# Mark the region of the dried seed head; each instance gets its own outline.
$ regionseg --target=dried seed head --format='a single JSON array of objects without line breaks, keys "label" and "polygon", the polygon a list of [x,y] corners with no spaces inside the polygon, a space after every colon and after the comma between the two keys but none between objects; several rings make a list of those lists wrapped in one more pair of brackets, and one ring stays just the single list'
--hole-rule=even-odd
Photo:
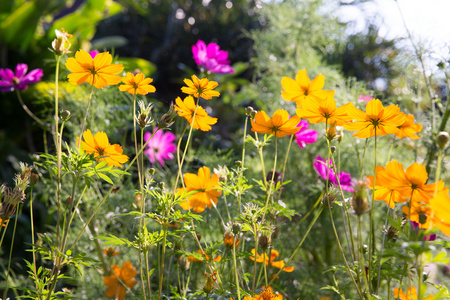
[{"label": "dried seed head", "polygon": [[140,112],[138,116],[136,116],[136,120],[138,125],[142,129],[149,126],[153,123],[153,120],[150,115],[151,111],[153,107],[153,103],[148,104],[147,107],[143,101],[138,101],[139,109],[140,107]]},{"label": "dried seed head", "polygon": [[158,128],[163,129],[167,128],[174,124],[174,119],[177,114],[174,107],[173,103],[171,103],[170,107],[168,112],[161,117],[158,123]]}]

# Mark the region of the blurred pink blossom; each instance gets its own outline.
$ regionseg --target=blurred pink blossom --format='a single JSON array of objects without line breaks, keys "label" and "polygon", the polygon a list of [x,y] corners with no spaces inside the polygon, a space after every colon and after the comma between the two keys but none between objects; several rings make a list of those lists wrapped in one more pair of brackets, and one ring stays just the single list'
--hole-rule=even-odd
[{"label": "blurred pink blossom", "polygon": [[305,148],[306,144],[311,144],[317,141],[318,132],[312,129],[308,129],[309,125],[308,121],[304,120],[301,120],[297,127],[301,127],[300,131],[295,134],[296,138],[296,141],[300,148]]},{"label": "blurred pink blossom", "polygon": [[[328,169],[328,175],[329,181],[333,183],[338,188],[338,184],[335,173],[331,167],[331,159],[328,160],[328,163],[329,167],[327,168],[326,161],[326,160],[319,156],[317,156],[313,165],[317,173],[325,180],[327,179],[327,170]],[[352,181],[351,176],[349,173],[341,172],[339,174],[339,179],[341,186],[344,191],[354,192],[354,189],[352,187]]]},{"label": "blurred pink blossom", "polygon": [[18,91],[24,90],[28,88],[28,84],[38,83],[43,75],[42,69],[35,69],[26,74],[28,70],[28,64],[19,63],[16,67],[14,72],[10,69],[0,69],[0,91],[6,91],[11,92],[15,90],[20,90]]},{"label": "blurred pink blossom", "polygon": [[[146,142],[151,137],[150,141],[148,143],[144,152],[147,154],[150,160],[154,164],[157,160],[160,166],[164,166],[164,161],[173,159],[175,155],[173,155],[176,151],[176,146],[173,142],[176,138],[175,134],[168,132],[164,133],[163,130],[158,130],[152,138],[150,132],[146,132],[144,135],[144,141]],[[157,130],[155,128],[154,132]]]},{"label": "blurred pink blossom", "polygon": [[89,53],[92,58],[95,58],[96,55],[100,53],[99,51],[95,50],[91,51]]},{"label": "blurred pink blossom", "polygon": [[373,99],[375,98],[369,95],[367,95],[361,94],[358,99],[358,102],[368,102]]},{"label": "blurred pink blossom", "polygon": [[229,65],[230,63],[228,60],[228,52],[220,49],[219,45],[212,43],[206,45],[203,40],[199,40],[196,45],[193,45],[192,48],[193,56],[195,61],[198,66],[202,67],[208,71],[214,73],[223,74],[234,73],[234,69]]}]

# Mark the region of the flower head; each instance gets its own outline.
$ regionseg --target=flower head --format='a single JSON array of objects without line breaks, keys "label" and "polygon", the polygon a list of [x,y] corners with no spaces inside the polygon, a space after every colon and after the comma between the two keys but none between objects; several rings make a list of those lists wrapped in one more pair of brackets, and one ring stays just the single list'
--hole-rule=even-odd
[{"label": "flower head", "polygon": [[121,254],[121,251],[115,251],[117,250],[113,247],[109,247],[103,250],[104,254],[108,256],[109,257],[117,256],[117,255]]},{"label": "flower head", "polygon": [[[90,154],[94,154],[94,159],[101,161],[106,161],[109,166],[114,166],[121,167],[121,163],[122,164],[128,161],[128,156],[123,154],[123,150],[121,146],[117,144],[110,145],[108,137],[105,132],[97,132],[94,137],[88,128],[83,134],[84,141],[81,141],[81,147],[86,153]],[[77,138],[77,146],[79,143],[79,138]]]},{"label": "flower head", "polygon": [[137,271],[135,267],[133,267],[131,263],[128,261],[123,263],[122,268],[117,265],[112,265],[111,267],[113,274],[104,277],[103,280],[104,284],[109,288],[104,294],[108,297],[115,297],[116,300],[121,300],[125,299],[127,287],[131,289],[137,284],[137,280],[133,279],[137,276]]},{"label": "flower head", "polygon": [[421,137],[415,134],[419,132],[423,129],[421,124],[414,124],[414,115],[407,115],[406,114],[404,123],[402,125],[398,126],[399,130],[396,134],[396,138],[397,137],[401,139],[404,137],[408,137],[412,139],[418,139]]},{"label": "flower head", "polygon": [[431,218],[432,223],[442,231],[445,235],[450,236],[450,207],[449,205],[450,201],[450,197],[447,190],[443,190],[438,192],[434,197],[430,199],[429,203],[431,207],[433,212]]},{"label": "flower head", "polygon": [[[211,175],[210,169],[205,166],[198,170],[198,175],[191,173],[186,173],[184,176],[184,180],[186,188],[179,188],[178,191],[183,198],[186,198],[186,201],[179,203],[183,209],[188,210],[192,208],[194,212],[198,212],[199,213],[204,211],[205,207],[212,208],[213,203],[217,205],[218,201],[217,197],[223,193],[217,189],[219,186],[219,179],[216,173]],[[187,197],[182,195],[194,191],[199,191]]]},{"label": "flower head", "polygon": [[68,40],[68,38],[72,38],[73,36],[74,35],[70,34],[63,29],[62,27],[61,31],[55,29],[56,39],[54,39],[52,43],[52,47],[55,53],[60,56],[71,52],[69,50],[71,46],[71,44]]},{"label": "flower head", "polygon": [[28,84],[32,84],[40,81],[43,74],[42,69],[35,69],[27,74],[28,66],[27,64],[21,64],[23,63],[17,65],[14,72],[10,69],[0,69],[0,91],[4,91],[11,92],[15,90],[20,90],[18,91],[24,90],[28,88]]},{"label": "flower head", "polygon": [[324,86],[325,82],[325,78],[321,73],[311,81],[308,76],[306,70],[303,69],[297,72],[295,80],[291,78],[287,77],[283,77],[281,83],[282,87],[286,90],[281,91],[281,94],[284,99],[288,101],[296,101],[298,106],[301,107],[306,100],[314,101],[315,102],[319,102],[328,97],[334,97],[334,91],[322,90]]},{"label": "flower head", "polygon": [[[383,166],[377,166],[376,173],[375,189],[374,194],[374,199],[377,201],[385,201],[391,208],[395,208],[395,203],[401,203],[406,201],[406,198],[402,196],[402,194],[396,190],[391,186],[392,181],[392,177],[395,176],[394,169],[393,163],[389,162],[386,166],[386,170]],[[368,182],[368,187],[373,190],[373,176],[367,175]]]},{"label": "flower head", "polygon": [[344,125],[344,129],[351,131],[359,131],[353,135],[353,137],[364,138],[368,138],[374,136],[375,134],[384,136],[388,134],[394,134],[398,132],[399,128],[405,121],[405,115],[399,112],[400,108],[396,105],[391,105],[384,108],[380,100],[375,99],[368,102],[366,106],[366,113],[358,109],[352,104],[349,107],[347,112],[350,119],[357,120],[355,121]]},{"label": "flower head", "polygon": [[201,97],[207,100],[212,99],[212,97],[216,97],[221,96],[219,92],[212,90],[218,86],[218,83],[214,81],[210,81],[206,78],[200,79],[196,76],[192,74],[192,80],[188,79],[184,79],[184,82],[187,86],[181,88],[182,92],[189,95],[193,95],[195,97]]},{"label": "flower head", "polygon": [[309,125],[309,123],[305,120],[301,120],[297,127],[300,127],[300,129],[295,135],[297,144],[298,144],[300,148],[305,148],[306,144],[311,144],[316,142],[318,134],[318,132],[312,129],[308,129]]},{"label": "flower head", "polygon": [[[396,288],[393,290],[394,294],[395,297],[400,299],[401,300],[417,300],[417,292],[415,287],[410,287],[405,294],[402,290],[403,289]],[[424,300],[431,300],[435,297],[432,295],[430,295],[425,298],[422,299]]]},{"label": "flower head", "polygon": [[196,45],[192,45],[192,50],[194,59],[197,65],[212,73],[225,74],[230,73],[234,73],[233,68],[229,65],[230,63],[228,60],[228,52],[220,49],[219,45],[212,43],[206,45],[203,40],[199,40]]},{"label": "flower head", "polygon": [[279,252],[276,250],[272,249],[270,253],[270,259],[268,255],[264,253],[261,255],[255,252],[255,249],[251,250],[252,255],[248,257],[252,260],[255,261],[255,253],[256,253],[256,261],[261,263],[264,262],[268,267],[269,263],[269,258],[270,260],[270,265],[279,269],[281,269],[286,272],[293,272],[294,268],[293,266],[291,267],[285,267],[285,263],[283,260],[277,261],[274,260],[279,256]]},{"label": "flower head", "polygon": [[[147,154],[150,160],[154,164],[157,160],[160,166],[164,166],[164,160],[172,160],[177,149],[175,144],[173,143],[176,138],[175,134],[168,132],[163,133],[163,130],[158,130],[155,128],[153,137],[151,137],[151,133],[147,131],[144,135],[144,139],[147,144],[146,148],[144,152]],[[150,139],[148,143],[147,142]]]},{"label": "flower head", "polygon": [[210,117],[205,110],[199,105],[197,109],[195,115],[195,121],[194,118],[194,114],[196,105],[192,96],[188,96],[183,100],[178,96],[176,100],[176,104],[174,107],[177,112],[179,116],[184,117],[194,129],[199,129],[203,131],[207,131],[211,130],[211,125],[217,124],[217,118]]},{"label": "flower head", "polygon": [[119,86],[119,90],[127,92],[133,95],[139,94],[141,95],[145,95],[149,93],[154,93],[156,90],[154,86],[149,84],[154,80],[151,78],[145,78],[145,75],[141,73],[134,75],[128,71],[125,77],[121,79],[124,84]]},{"label": "flower head", "polygon": [[297,116],[290,118],[288,112],[282,109],[278,109],[274,114],[271,119],[264,111],[260,111],[256,113],[254,120],[255,121],[251,120],[252,131],[265,134],[270,134],[274,135],[279,138],[297,133],[301,128],[297,127],[301,119]]},{"label": "flower head", "polygon": [[[326,160],[319,156],[317,156],[313,165],[317,173],[326,181],[328,175],[330,183],[331,182],[336,186],[338,186],[337,178],[333,169],[331,166],[332,162],[330,158],[327,165]],[[355,192],[352,186],[352,181],[350,173],[340,172],[339,175],[339,180],[342,190],[351,192]]]},{"label": "flower head", "polygon": [[303,102],[302,107],[296,108],[297,115],[301,118],[306,118],[312,123],[319,123],[321,122],[329,124],[333,124],[340,126],[348,122],[349,120],[347,113],[347,108],[349,107],[350,103],[337,107],[335,101],[333,97],[328,97],[319,102],[310,100]]},{"label": "flower head", "polygon": [[373,99],[375,99],[372,96],[368,95],[361,94],[358,99],[357,101],[360,102],[366,102],[366,103],[372,100]]},{"label": "flower head", "polygon": [[80,50],[76,52],[75,57],[68,58],[65,65],[72,73],[68,75],[69,82],[75,85],[79,85],[85,82],[95,86],[97,88],[102,88],[109,85],[114,85],[119,83],[123,80],[120,76],[114,75],[123,71],[123,64],[112,64],[112,56],[107,52],[97,54],[94,59],[84,50]]},{"label": "flower head", "polygon": [[[202,252],[200,249],[196,251],[198,255],[196,256],[200,256],[200,258],[196,258],[198,257],[192,255],[187,258],[189,262],[203,262],[211,260],[211,259],[204,251],[202,256]],[[220,254],[213,259],[213,260],[217,262],[219,262],[221,259],[222,258]]]}]

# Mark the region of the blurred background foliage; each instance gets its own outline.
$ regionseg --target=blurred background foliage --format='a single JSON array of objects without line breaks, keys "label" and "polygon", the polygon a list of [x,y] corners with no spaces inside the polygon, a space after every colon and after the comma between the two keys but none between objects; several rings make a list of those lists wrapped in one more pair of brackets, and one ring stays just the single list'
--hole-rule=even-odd
[{"label": "blurred background foliage", "polygon": [[[423,136],[430,134],[428,113],[432,107],[419,66],[412,55],[399,48],[396,40],[385,40],[378,35],[379,23],[368,21],[365,31],[349,34],[346,30],[351,24],[342,23],[332,12],[342,5],[358,7],[363,1],[343,1],[339,3],[329,0],[283,1],[237,0],[94,0],[15,0],[0,2],[0,67],[13,69],[18,62],[28,63],[30,69],[43,68],[46,80],[23,92],[24,101],[41,119],[52,122],[55,59],[49,49],[55,29],[63,28],[72,34],[72,55],[77,49],[110,51],[118,62],[125,64],[127,72],[138,69],[154,79],[156,93],[143,98],[155,102],[155,118],[164,113],[177,96],[183,97],[180,89],[184,79],[199,71],[192,57],[191,47],[199,40],[218,43],[222,49],[227,51],[236,74],[207,76],[220,82],[221,100],[208,101],[206,109],[212,116],[219,117],[219,123],[207,134],[196,132],[192,150],[187,157],[186,171],[192,172],[197,166],[207,165],[212,169],[220,165],[233,166],[233,162],[240,158],[246,106],[251,105],[258,110],[267,110],[269,114],[282,107],[293,113],[296,105],[282,100],[280,80],[284,76],[294,78],[298,70],[306,69],[311,79],[322,72],[326,78],[325,89],[335,89],[338,105],[352,101],[358,106],[357,98],[362,94],[371,95],[387,102],[401,103],[402,110],[416,113],[417,122],[424,124]],[[297,226],[298,219],[310,209],[325,187],[311,167],[316,155],[326,156],[325,141],[321,140],[305,149],[292,145],[286,177],[293,180],[283,192],[282,203],[298,213],[290,220],[278,218],[283,234],[274,246],[284,258],[291,252],[307,225]],[[296,259],[296,270],[275,284],[289,298],[315,299],[318,294],[330,296],[329,292],[318,289],[333,283],[333,274],[340,273],[339,269],[327,270],[341,260],[335,255],[337,246],[329,230],[329,217],[324,213]],[[29,153],[43,153],[47,144],[49,152],[54,151],[51,136],[35,124],[23,111],[14,93],[1,93],[0,116],[0,181],[10,183],[20,161],[33,162]],[[113,87],[95,91],[95,104],[90,113],[88,123],[91,131],[107,131],[112,143],[122,144],[126,153],[133,153],[131,110],[131,99]],[[135,178],[130,177],[102,208],[91,235],[106,232],[133,237],[138,227],[124,218],[110,218],[117,214],[133,210]],[[72,112],[72,119],[65,132],[64,141],[73,145],[79,130],[76,126],[83,116],[89,91],[87,86],[74,86],[64,81],[67,73],[62,63],[60,106]],[[46,188],[37,196],[38,233],[54,225],[54,210],[51,206],[52,190],[44,182],[38,183]],[[105,289],[97,269],[86,269],[82,281],[66,283],[73,286],[78,296],[93,298]],[[358,178],[360,170],[354,158],[362,154],[363,143],[347,138],[351,133],[345,133],[347,142],[341,144],[342,170]],[[401,154],[404,161],[423,160],[431,140],[397,142],[391,157]],[[215,243],[221,235],[221,227],[212,228],[209,221],[218,219],[214,211],[205,211],[202,215],[208,222],[201,223],[198,229],[208,243]],[[246,143],[248,158],[248,178],[262,179],[257,149]],[[29,218],[24,208],[15,249],[30,241]],[[156,181],[173,182],[177,163],[171,162],[163,168],[157,166]],[[81,209],[82,215],[88,213],[104,187],[99,183]],[[29,254],[22,253],[13,264],[17,280],[26,278],[26,271],[20,261]],[[97,248],[86,234],[78,250],[89,254]],[[383,139],[380,144],[379,162],[385,163],[391,140]],[[440,77],[433,82],[441,102],[447,101]],[[274,146],[266,146],[267,170],[271,169]],[[185,123],[179,119],[173,127],[174,132],[180,134]],[[120,249],[128,260],[133,260],[131,249]],[[288,143],[279,143],[279,153],[286,153]],[[249,200],[260,200],[252,190],[247,196]],[[225,211],[224,203],[220,200],[218,210]],[[312,127],[322,134],[324,129],[317,125]],[[342,281],[340,288],[344,290],[349,281]],[[366,170],[373,169],[373,163],[367,162]],[[196,266],[200,279],[201,268]],[[236,209],[233,202],[229,209]],[[7,241],[3,249],[9,249]],[[340,212],[335,209],[338,220]]]}]

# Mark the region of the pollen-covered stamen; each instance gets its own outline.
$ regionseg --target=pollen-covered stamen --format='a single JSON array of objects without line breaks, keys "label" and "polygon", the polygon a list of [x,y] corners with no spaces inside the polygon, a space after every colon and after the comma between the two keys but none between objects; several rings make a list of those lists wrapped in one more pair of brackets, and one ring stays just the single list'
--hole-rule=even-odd
[{"label": "pollen-covered stamen", "polygon": [[12,80],[12,82],[14,85],[18,85],[20,82],[19,78],[18,78],[14,76]]}]

